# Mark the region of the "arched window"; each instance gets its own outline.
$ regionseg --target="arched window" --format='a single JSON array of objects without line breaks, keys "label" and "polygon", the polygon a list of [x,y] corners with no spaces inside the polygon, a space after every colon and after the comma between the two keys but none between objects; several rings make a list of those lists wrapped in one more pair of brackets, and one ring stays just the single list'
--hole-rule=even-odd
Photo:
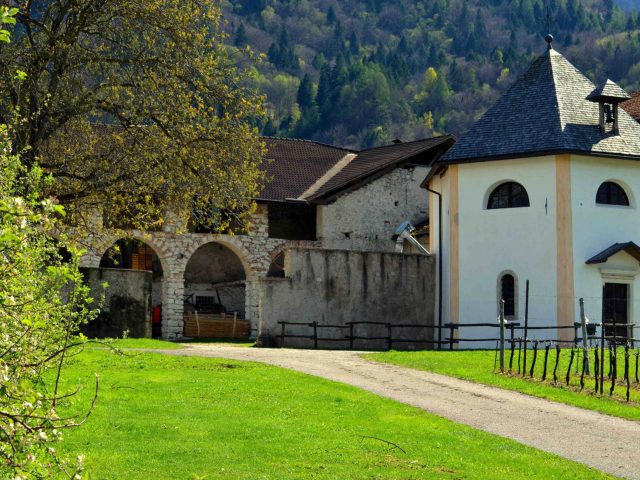
[{"label": "arched window", "polygon": [[596,199],[596,204],[628,206],[630,205],[628,197],[626,193],[622,187],[616,183],[608,181],[601,184],[597,192]]},{"label": "arched window", "polygon": [[490,194],[487,205],[487,209],[515,208],[522,207],[529,207],[530,205],[528,194],[523,186],[515,182],[505,182],[496,187]]},{"label": "arched window", "polygon": [[515,317],[516,313],[516,283],[515,278],[511,273],[507,273],[501,276],[499,284],[499,301],[503,299],[505,303],[504,312],[505,317]]}]

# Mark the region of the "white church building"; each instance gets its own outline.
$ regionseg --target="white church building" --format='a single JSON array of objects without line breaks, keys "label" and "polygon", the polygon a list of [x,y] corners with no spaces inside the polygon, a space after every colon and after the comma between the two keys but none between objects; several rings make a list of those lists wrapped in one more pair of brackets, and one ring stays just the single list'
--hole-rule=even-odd
[{"label": "white church building", "polygon": [[[439,314],[442,323],[496,322],[501,298],[505,300],[505,318],[525,323],[525,282],[530,281],[529,325],[571,325],[580,320],[579,298],[584,298],[587,317],[593,322],[640,323],[640,162],[640,125],[617,105],[630,96],[609,80],[597,87],[551,46],[553,37],[547,36],[548,48],[501,98],[443,157],[436,161],[423,185],[429,190],[430,226],[430,247],[441,265]],[[460,338],[495,338],[498,330],[490,328],[460,328]],[[541,330],[530,333],[529,338],[558,338],[558,332]],[[574,331],[562,329],[560,338],[573,339]],[[628,335],[631,331],[616,329],[617,335]],[[461,348],[481,345],[463,343]]]}]

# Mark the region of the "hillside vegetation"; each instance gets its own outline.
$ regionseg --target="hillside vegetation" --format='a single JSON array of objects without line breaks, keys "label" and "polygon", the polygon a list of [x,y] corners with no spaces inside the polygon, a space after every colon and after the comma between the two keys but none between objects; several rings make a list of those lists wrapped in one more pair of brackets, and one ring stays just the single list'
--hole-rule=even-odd
[{"label": "hillside vegetation", "polygon": [[542,53],[546,46],[543,38],[548,29],[555,37],[554,46],[595,81],[610,77],[629,90],[640,88],[640,24],[638,12],[623,10],[611,0],[548,0],[548,11],[543,0],[394,0],[240,0],[223,4],[231,42],[241,50],[248,46],[264,55],[264,61],[256,67],[255,86],[268,97],[269,118],[260,124],[262,134],[306,138],[357,148],[386,143],[395,138],[410,140],[439,133],[463,134],[472,124],[518,76],[534,57]]}]

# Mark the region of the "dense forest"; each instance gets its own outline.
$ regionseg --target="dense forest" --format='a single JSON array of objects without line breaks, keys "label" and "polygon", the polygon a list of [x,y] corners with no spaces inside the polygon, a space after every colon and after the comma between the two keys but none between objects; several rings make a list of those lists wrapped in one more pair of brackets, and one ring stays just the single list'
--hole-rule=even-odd
[{"label": "dense forest", "polygon": [[640,89],[640,16],[634,8],[635,0],[491,0],[239,0],[223,2],[230,40],[240,51],[248,47],[265,56],[255,68],[256,87],[267,96],[269,116],[260,126],[263,134],[311,139],[356,148],[380,145],[398,137],[406,141],[441,133],[463,134],[546,46],[542,37],[549,31],[555,36],[554,46],[594,81],[609,77],[629,90]]}]

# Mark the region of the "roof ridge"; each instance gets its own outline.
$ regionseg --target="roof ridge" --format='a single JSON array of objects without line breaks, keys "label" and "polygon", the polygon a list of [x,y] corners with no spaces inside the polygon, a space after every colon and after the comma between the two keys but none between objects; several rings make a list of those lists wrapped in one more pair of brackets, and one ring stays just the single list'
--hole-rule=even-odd
[{"label": "roof ridge", "polygon": [[344,147],[341,147],[313,140],[295,138],[291,138],[274,136],[260,136],[261,139],[268,140],[279,140],[293,142],[314,144],[317,145],[332,148],[338,150],[350,152],[354,153],[358,153],[358,150],[356,150]]},{"label": "roof ridge", "polygon": [[424,142],[437,139],[445,140],[449,138],[454,138],[454,134],[446,134],[442,135],[439,135],[427,138],[414,140],[410,141],[378,146],[379,147],[373,147],[361,150],[359,153],[369,152],[373,150],[397,147],[403,145],[408,145],[416,143]]}]

